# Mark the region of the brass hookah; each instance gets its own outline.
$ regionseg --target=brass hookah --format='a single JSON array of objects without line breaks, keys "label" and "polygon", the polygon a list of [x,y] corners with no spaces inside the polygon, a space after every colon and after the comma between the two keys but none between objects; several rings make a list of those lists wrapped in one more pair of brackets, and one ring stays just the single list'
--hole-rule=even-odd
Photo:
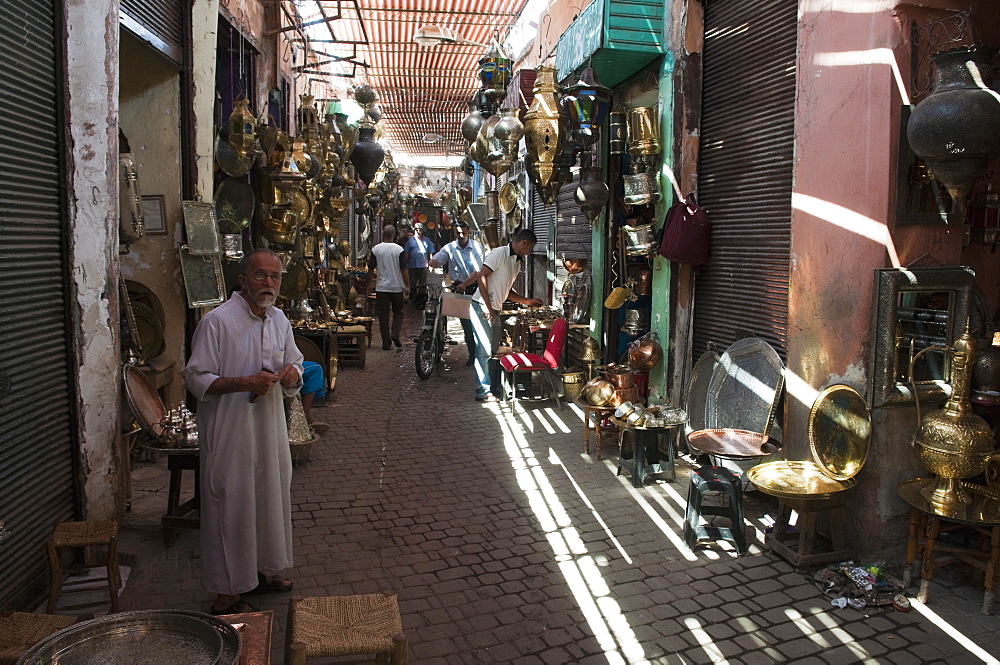
[{"label": "brass hookah", "polygon": [[[967,331],[950,347],[931,346],[922,350],[911,358],[909,366],[911,385],[914,363],[921,354],[933,350],[950,352],[952,356],[952,393],[943,408],[933,411],[921,419],[917,398],[918,430],[912,442],[917,449],[920,460],[927,470],[938,476],[939,480],[924,491],[926,499],[944,514],[950,514],[973,501],[968,492],[963,489],[961,481],[984,472],[993,453],[994,442],[992,432],[985,420],[972,412],[969,396],[972,370],[977,356],[977,342]],[[914,385],[915,399],[917,393]]]}]

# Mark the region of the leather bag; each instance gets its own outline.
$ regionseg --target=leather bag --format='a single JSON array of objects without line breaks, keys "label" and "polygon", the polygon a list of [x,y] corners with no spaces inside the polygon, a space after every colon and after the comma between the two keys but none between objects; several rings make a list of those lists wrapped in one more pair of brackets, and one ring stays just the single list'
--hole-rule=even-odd
[{"label": "leather bag", "polygon": [[689,194],[686,201],[676,201],[667,213],[659,246],[659,254],[665,258],[675,262],[693,265],[702,265],[708,262],[711,224],[707,213],[697,202],[694,194]]}]

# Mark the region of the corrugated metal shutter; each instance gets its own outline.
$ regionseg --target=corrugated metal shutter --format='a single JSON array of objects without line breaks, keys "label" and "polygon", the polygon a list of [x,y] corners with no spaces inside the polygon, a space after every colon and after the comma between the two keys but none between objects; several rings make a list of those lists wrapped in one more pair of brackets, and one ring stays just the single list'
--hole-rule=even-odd
[{"label": "corrugated metal shutter", "polygon": [[556,205],[545,206],[541,200],[535,188],[531,186],[531,204],[530,208],[531,222],[531,227],[538,240],[533,252],[537,254],[547,254],[551,240],[550,236],[553,232],[557,209]]},{"label": "corrugated metal shutter", "polygon": [[[22,606],[41,590],[47,568],[43,551],[55,522],[75,517],[72,422],[73,381],[70,370],[67,320],[66,253],[63,243],[64,202],[61,195],[62,147],[60,40],[62,32],[55,3],[32,0],[8,0],[0,5],[0,91],[6,123],[4,160],[0,160],[0,294],[0,460],[0,518],[10,535],[0,542],[0,607]],[[24,44],[30,44],[31,57],[25,57]],[[17,113],[10,111],[16,99]]]},{"label": "corrugated metal shutter", "polygon": [[574,197],[579,181],[579,173],[575,173],[573,182],[562,185],[558,194],[556,208],[556,232],[554,252],[557,257],[564,251],[569,256],[589,257],[592,240],[592,229],[586,217],[580,209]]},{"label": "corrugated metal shutter", "polygon": [[749,332],[769,342],[784,358],[787,336],[797,17],[797,0],[763,0],[749,4],[740,0],[709,0],[705,12],[705,37],[699,172],[699,201],[708,211],[713,223],[709,264],[701,268],[696,277],[693,357],[698,358],[712,341],[722,349]]},{"label": "corrugated metal shutter", "polygon": [[120,19],[122,26],[178,64],[183,64],[184,25],[190,0],[120,0]]}]

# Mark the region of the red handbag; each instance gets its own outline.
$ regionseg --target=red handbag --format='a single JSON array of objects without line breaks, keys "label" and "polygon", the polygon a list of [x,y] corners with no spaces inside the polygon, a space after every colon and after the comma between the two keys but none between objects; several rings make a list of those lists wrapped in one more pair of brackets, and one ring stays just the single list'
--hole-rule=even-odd
[{"label": "red handbag", "polygon": [[667,212],[659,246],[659,254],[670,261],[694,265],[702,265],[708,262],[711,224],[707,212],[697,203],[694,193],[688,195],[687,201],[677,201]]}]

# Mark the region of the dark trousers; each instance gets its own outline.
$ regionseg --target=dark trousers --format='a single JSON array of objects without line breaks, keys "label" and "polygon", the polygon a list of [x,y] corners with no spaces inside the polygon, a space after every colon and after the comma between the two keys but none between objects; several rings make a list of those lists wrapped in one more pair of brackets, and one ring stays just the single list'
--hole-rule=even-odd
[{"label": "dark trousers", "polygon": [[423,309],[428,299],[427,294],[426,286],[428,278],[428,268],[408,268],[410,285],[410,290],[414,307],[418,309]]},{"label": "dark trousers", "polygon": [[[388,347],[393,339],[399,340],[402,328],[404,303],[404,295],[401,291],[397,293],[389,292],[376,292],[376,301],[375,305],[383,347]],[[390,332],[390,308],[392,312],[392,323]]]},{"label": "dark trousers", "polygon": [[474,327],[473,323],[471,319],[459,319],[464,332],[464,336],[470,358],[475,357],[476,349],[476,341]]}]

